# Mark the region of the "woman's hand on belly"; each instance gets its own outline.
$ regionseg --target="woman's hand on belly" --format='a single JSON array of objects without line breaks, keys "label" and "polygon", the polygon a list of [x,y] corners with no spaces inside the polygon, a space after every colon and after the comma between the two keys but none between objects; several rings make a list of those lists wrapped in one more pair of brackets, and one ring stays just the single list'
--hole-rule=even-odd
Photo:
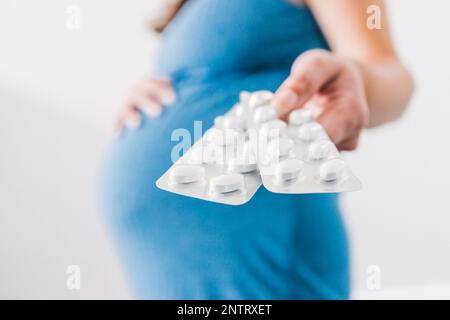
[{"label": "woman's hand on belly", "polygon": [[172,105],[175,101],[175,92],[172,86],[170,78],[143,78],[131,87],[123,104],[113,131],[116,135],[120,135],[124,126],[134,130],[139,127],[141,123],[141,119],[140,110],[152,118],[156,118],[161,114],[163,105]]},{"label": "woman's hand on belly", "polygon": [[361,131],[368,123],[369,112],[363,80],[356,66],[344,59],[324,50],[311,50],[299,56],[293,64],[290,76],[286,79],[277,91],[275,97],[280,114],[283,118],[295,109],[303,107],[308,103],[312,109],[318,122],[322,124],[330,137],[340,150],[352,150],[356,148]]}]

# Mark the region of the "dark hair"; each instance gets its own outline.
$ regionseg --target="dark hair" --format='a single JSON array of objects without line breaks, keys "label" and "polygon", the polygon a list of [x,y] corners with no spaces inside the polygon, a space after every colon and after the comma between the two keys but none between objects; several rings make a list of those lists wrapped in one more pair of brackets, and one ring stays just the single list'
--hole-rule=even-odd
[{"label": "dark hair", "polygon": [[163,31],[174,18],[187,1],[188,0],[172,0],[170,4],[167,5],[167,7],[161,16],[156,19],[152,24],[152,29],[157,32],[160,33]]}]

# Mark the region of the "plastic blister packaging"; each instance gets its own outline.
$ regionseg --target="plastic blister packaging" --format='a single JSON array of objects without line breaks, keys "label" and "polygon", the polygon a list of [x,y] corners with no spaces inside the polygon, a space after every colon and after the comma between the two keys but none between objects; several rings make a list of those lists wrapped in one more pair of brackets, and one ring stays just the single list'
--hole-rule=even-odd
[{"label": "plastic blister packaging", "polygon": [[206,131],[201,139],[190,148],[156,183],[157,187],[164,190],[182,195],[215,202],[232,205],[242,205],[250,200],[262,184],[257,165],[257,159],[254,148],[250,147],[246,131],[247,125],[247,119],[241,109],[236,115],[236,110],[242,107],[237,105],[225,115],[217,117],[214,122],[214,126]]},{"label": "plastic blister packaging", "polygon": [[201,139],[182,156],[155,184],[161,189],[186,196],[231,205],[240,205],[249,201],[262,184],[271,192],[296,194],[307,193],[331,193],[357,190],[361,188],[361,183],[350,170],[320,124],[315,122],[311,111],[306,108],[293,111],[289,116],[287,123],[279,119],[273,103],[273,92],[265,91],[241,92],[240,101],[225,114],[217,117],[214,122],[214,126],[206,131]]},{"label": "plastic blister packaging", "polygon": [[[305,193],[334,193],[360,190],[362,186],[360,181],[352,172],[320,124],[315,122],[310,117],[309,121],[301,121],[302,125],[288,125],[288,138],[291,143],[288,148],[283,139],[275,140],[279,154],[272,157],[260,158],[258,165],[264,186],[271,192],[278,193],[300,194]],[[268,155],[272,153],[274,146],[269,143],[262,153]]]}]

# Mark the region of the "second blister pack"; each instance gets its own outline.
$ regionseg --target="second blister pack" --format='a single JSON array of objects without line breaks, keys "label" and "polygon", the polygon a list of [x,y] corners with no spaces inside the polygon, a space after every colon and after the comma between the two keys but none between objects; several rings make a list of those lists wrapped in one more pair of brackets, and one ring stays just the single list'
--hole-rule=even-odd
[{"label": "second blister pack", "polygon": [[257,150],[258,166],[264,186],[270,191],[276,193],[289,193],[293,194],[310,193],[333,193],[355,191],[361,189],[361,183],[352,172],[321,125],[314,121],[312,111],[306,107],[291,112],[287,122],[276,118],[276,107],[270,97],[270,92],[260,92],[260,96],[264,96],[264,103],[253,108],[250,103],[248,107],[247,119],[251,124],[250,131],[253,126],[256,135],[249,135],[253,148]]}]

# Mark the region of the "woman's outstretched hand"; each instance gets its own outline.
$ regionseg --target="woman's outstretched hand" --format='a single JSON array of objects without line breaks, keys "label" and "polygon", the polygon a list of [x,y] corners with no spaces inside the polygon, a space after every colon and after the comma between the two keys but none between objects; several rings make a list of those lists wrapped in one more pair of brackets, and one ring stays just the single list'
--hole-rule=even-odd
[{"label": "woman's outstretched hand", "polygon": [[131,129],[135,129],[139,127],[141,122],[141,115],[139,110],[143,112],[151,118],[156,118],[161,114],[163,106],[167,106],[173,104],[175,100],[175,92],[172,87],[170,79],[162,78],[144,78],[131,87],[122,107],[117,121],[114,128],[115,134],[120,135],[123,128],[125,126]]},{"label": "woman's outstretched hand", "polygon": [[323,126],[332,140],[340,150],[353,150],[357,147],[360,134],[363,128],[368,125],[369,112],[363,80],[356,65],[325,50],[310,50],[299,56],[293,64],[290,75],[283,83],[277,91],[275,97],[280,116],[285,117],[293,110],[304,107],[307,102],[312,109],[317,121]]}]

